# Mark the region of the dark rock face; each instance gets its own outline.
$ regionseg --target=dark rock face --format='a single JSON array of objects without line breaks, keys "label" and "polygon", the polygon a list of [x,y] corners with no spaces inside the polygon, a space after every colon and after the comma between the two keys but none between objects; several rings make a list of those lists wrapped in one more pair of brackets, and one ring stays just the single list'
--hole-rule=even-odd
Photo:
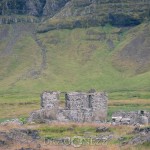
[{"label": "dark rock face", "polygon": [[14,14],[25,15],[37,16],[48,15],[52,16],[53,15],[65,5],[68,1],[69,0],[8,0],[0,2],[0,15],[10,15]]},{"label": "dark rock face", "polygon": [[37,16],[41,16],[43,13],[43,9],[46,3],[46,0],[41,1],[43,0],[35,0],[37,1],[30,0],[26,0],[26,5],[25,3],[27,12],[26,13],[30,15]]},{"label": "dark rock face", "polygon": [[71,0],[46,0],[46,2],[43,8],[43,16],[50,16],[51,17],[63,7],[64,7],[67,2]]},{"label": "dark rock face", "polygon": [[2,1],[0,7],[1,12],[0,13],[1,15],[5,15],[5,14],[9,15],[13,13],[20,14],[25,14],[27,12],[26,1],[27,0],[17,0],[11,1],[13,0],[10,0],[6,1]]},{"label": "dark rock face", "polygon": [[[55,29],[59,26],[59,28],[71,28],[84,27],[104,25],[108,23],[115,26],[134,26],[139,24],[144,20],[146,20],[150,18],[150,9],[149,11],[150,5],[149,0],[144,0],[146,1],[140,0],[130,0],[132,1],[126,0],[119,0],[121,1],[109,0],[106,1],[102,0],[89,0],[91,1],[83,0],[2,0],[0,3],[0,15],[10,15],[14,14],[21,15],[27,15],[41,17],[47,16],[48,17],[55,17],[55,19],[58,19],[57,24],[50,24],[48,30]],[[68,21],[63,22],[64,20],[65,19]]]},{"label": "dark rock face", "polygon": [[114,26],[125,27],[130,27],[135,26],[139,24],[144,21],[146,21],[150,19],[150,15],[149,11],[150,5],[149,0],[141,1],[143,0],[137,0],[139,1],[133,0],[122,0],[118,1],[114,0],[106,0],[108,1],[100,0],[95,0],[91,1],[83,0],[71,0],[54,15],[53,19],[43,22],[45,23],[40,26],[38,31],[41,32],[46,32],[50,30],[58,29],[66,29],[81,28],[85,27],[87,28],[93,26],[103,26],[107,24],[110,24]]},{"label": "dark rock face", "polygon": [[139,25],[140,24],[142,20],[134,18],[128,15],[120,14],[110,14],[109,17],[109,23],[114,26],[124,26],[124,27],[128,26],[132,26]]}]

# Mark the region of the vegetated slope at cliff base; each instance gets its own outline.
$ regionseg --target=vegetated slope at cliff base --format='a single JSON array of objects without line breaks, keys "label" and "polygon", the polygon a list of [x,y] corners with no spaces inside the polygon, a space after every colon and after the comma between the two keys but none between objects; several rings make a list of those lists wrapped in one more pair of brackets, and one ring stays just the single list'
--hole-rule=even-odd
[{"label": "vegetated slope at cliff base", "polygon": [[110,24],[103,27],[79,28],[71,30],[67,29],[61,30],[55,30],[44,33],[35,34],[34,29],[36,28],[36,24],[25,24],[17,23],[19,24],[7,25],[1,25],[0,28],[0,75],[1,93],[23,93],[29,95],[39,93],[44,90],[59,90],[63,91],[72,90],[87,90],[91,88],[94,88],[98,90],[105,90],[109,92],[126,92],[126,94],[130,91],[138,91],[132,95],[138,97],[142,91],[149,91],[150,79],[149,81],[150,69],[150,62],[149,37],[150,39],[149,31],[150,27],[149,24],[142,24],[136,27],[112,27]]}]

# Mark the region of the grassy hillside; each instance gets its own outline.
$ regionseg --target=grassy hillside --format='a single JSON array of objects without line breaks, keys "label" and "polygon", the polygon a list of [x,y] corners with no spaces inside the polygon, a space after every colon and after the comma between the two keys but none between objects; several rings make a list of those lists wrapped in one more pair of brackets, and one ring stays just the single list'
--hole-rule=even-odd
[{"label": "grassy hillside", "polygon": [[[71,30],[67,29],[61,30],[55,30],[44,33],[35,34],[34,28],[38,25],[34,24],[20,24],[0,26],[0,94],[1,112],[0,116],[11,117],[20,114],[25,115],[34,109],[39,108],[39,94],[44,90],[76,91],[86,91],[94,87],[97,90],[104,90],[108,92],[110,99],[129,99],[133,98],[138,99],[150,99],[150,46],[148,41],[150,37],[148,33],[150,26],[148,23],[142,24],[136,27],[125,28],[113,27],[109,25],[103,27],[79,28]],[[110,105],[110,113],[119,109],[126,109],[130,110],[137,109],[145,109],[149,110],[149,103],[145,108],[145,104],[136,106],[135,102],[128,107],[124,106]],[[142,48],[134,43],[135,39],[139,40],[141,42]],[[146,36],[146,40],[142,41],[138,38],[141,36]],[[13,112],[9,115],[7,115],[7,109]],[[143,63],[141,68],[140,63]],[[130,53],[126,53],[127,50]]]},{"label": "grassy hillside", "polygon": [[[143,24],[134,28],[129,29],[127,28],[116,28],[109,25],[102,27],[97,27],[69,30],[56,30],[41,34],[35,34],[30,32],[30,28],[32,30],[33,25],[29,24],[26,27],[22,24],[18,25],[11,25],[1,26],[1,32],[2,36],[0,50],[0,73],[1,75],[0,82],[3,88],[0,91],[6,90],[17,92],[32,93],[48,89],[55,90],[86,90],[90,88],[96,88],[97,90],[116,91],[123,91],[150,90],[149,71],[149,57],[150,59],[149,45],[148,41],[150,37],[146,32],[149,28],[149,24]],[[143,49],[137,47],[137,45],[132,41],[145,33],[147,35],[147,39],[142,44]],[[142,52],[144,53],[147,52],[145,61],[146,69],[140,68],[142,67],[133,63],[141,57],[141,61],[143,60]],[[129,45],[133,45],[131,51],[128,47],[129,55],[122,55],[126,49],[125,48]],[[132,56],[140,51],[138,58]],[[45,61],[45,67],[42,68],[42,61]],[[43,52],[45,49],[45,56],[43,56]],[[122,66],[126,68],[122,70]],[[137,72],[137,69],[142,71]],[[130,62],[127,60],[130,59]]]}]

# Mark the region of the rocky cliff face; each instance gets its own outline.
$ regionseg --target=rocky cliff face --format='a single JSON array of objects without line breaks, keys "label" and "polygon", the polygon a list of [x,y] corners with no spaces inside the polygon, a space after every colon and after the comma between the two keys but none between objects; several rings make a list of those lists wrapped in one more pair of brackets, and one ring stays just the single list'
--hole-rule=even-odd
[{"label": "rocky cliff face", "polygon": [[9,24],[21,22],[28,22],[30,23],[37,22],[35,23],[39,22],[39,18],[44,17],[52,17],[62,9],[69,0],[1,0],[0,3],[0,24]]},{"label": "rocky cliff face", "polygon": [[39,29],[41,32],[54,29],[61,28],[74,28],[79,27],[102,26],[109,23],[110,24],[114,26],[134,26],[139,24],[150,19],[150,1],[148,0],[142,1],[144,0],[92,0],[71,0],[63,7],[61,8],[59,12],[54,15],[51,19],[45,21]]},{"label": "rocky cliff face", "polygon": [[10,15],[14,14],[23,15],[42,16],[44,15],[49,16],[49,15],[51,16],[53,15],[63,7],[69,0],[1,0],[0,5],[0,15]]},{"label": "rocky cliff face", "polygon": [[115,26],[132,26],[137,25],[146,20],[149,20],[150,16],[150,1],[148,0],[1,0],[0,3],[0,14],[1,16],[6,15],[8,16],[13,15],[26,15],[39,17],[43,17],[50,18],[51,19],[47,19],[39,30],[41,31],[45,31],[58,28],[67,28],[84,27],[104,25],[108,23]]}]

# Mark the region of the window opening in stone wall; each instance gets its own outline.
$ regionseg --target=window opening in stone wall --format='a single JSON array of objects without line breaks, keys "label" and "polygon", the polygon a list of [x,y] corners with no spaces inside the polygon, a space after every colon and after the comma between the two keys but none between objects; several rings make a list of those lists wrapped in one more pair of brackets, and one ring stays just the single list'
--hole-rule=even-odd
[{"label": "window opening in stone wall", "polygon": [[89,108],[92,108],[92,96],[90,94],[88,99],[89,103]]},{"label": "window opening in stone wall", "polygon": [[65,102],[65,95],[67,95],[63,92],[61,92],[59,96],[60,103],[60,107],[66,108],[65,107],[66,103]]}]

